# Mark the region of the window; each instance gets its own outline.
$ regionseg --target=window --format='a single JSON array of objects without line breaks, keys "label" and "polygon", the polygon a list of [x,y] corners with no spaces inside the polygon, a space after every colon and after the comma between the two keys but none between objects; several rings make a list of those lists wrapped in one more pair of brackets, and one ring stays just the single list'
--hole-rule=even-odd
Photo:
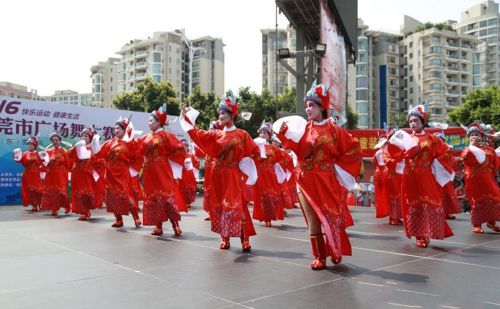
[{"label": "window", "polygon": [[368,116],[366,115],[359,115],[358,118],[358,126],[364,127],[368,127]]},{"label": "window", "polygon": [[153,53],[153,62],[159,62],[157,63],[161,62],[161,53]]},{"label": "window", "polygon": [[479,31],[479,36],[482,37],[487,35],[487,29],[483,29]]},{"label": "window", "polygon": [[157,75],[154,75],[152,76],[154,81],[158,83],[161,82],[161,76]]},{"label": "window", "polygon": [[410,42],[409,44],[409,48],[412,48],[413,46],[413,42]]},{"label": "window", "polygon": [[430,75],[432,77],[436,78],[440,78],[442,77],[442,73],[439,71],[432,71]]},{"label": "window", "polygon": [[480,64],[474,64],[473,67],[473,74],[480,74]]},{"label": "window", "polygon": [[367,65],[365,64],[360,64],[356,65],[356,71],[357,75],[366,75],[368,74]]},{"label": "window", "polygon": [[361,100],[365,101],[368,100],[368,90],[364,89],[360,90],[356,90],[356,100]]},{"label": "window", "polygon": [[357,111],[360,113],[368,113],[368,103],[364,102],[357,102]]},{"label": "window", "polygon": [[361,76],[356,78],[356,87],[359,88],[368,88],[368,77],[366,76]]},{"label": "window", "polygon": [[497,34],[497,28],[495,27],[491,28],[490,27],[487,31],[488,35]]},{"label": "window", "polygon": [[440,83],[431,83],[430,85],[430,89],[433,90],[442,90],[442,87]]},{"label": "window", "polygon": [[409,59],[413,59],[413,53],[410,53],[409,55]]},{"label": "window", "polygon": [[367,62],[368,58],[368,56],[367,52],[360,52],[358,55],[358,63]]},{"label": "window", "polygon": [[152,74],[160,74],[161,72],[161,68],[160,64],[152,64]]},{"label": "window", "polygon": [[429,61],[429,65],[432,66],[442,66],[443,62],[442,59],[432,59]]},{"label": "window", "polygon": [[493,19],[489,19],[488,22],[488,26],[496,25],[497,23],[497,19],[495,18],[491,18]]}]

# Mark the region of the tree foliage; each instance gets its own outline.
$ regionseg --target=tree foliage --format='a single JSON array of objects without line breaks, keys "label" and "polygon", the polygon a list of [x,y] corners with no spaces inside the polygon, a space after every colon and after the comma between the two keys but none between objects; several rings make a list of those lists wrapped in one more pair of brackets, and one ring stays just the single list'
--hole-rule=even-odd
[{"label": "tree foliage", "polygon": [[113,100],[113,105],[119,109],[147,112],[150,112],[158,108],[165,103],[167,104],[167,112],[171,115],[179,115],[180,111],[180,107],[175,88],[167,81],[165,81],[158,83],[154,81],[150,78],[146,78],[142,83],[138,85],[134,91],[117,95]]},{"label": "tree foliage", "polygon": [[357,129],[358,119],[358,114],[354,111],[352,109],[350,105],[348,105],[347,108],[347,121],[348,119],[347,125],[347,129]]},{"label": "tree foliage", "polygon": [[216,109],[220,100],[221,99],[212,92],[206,93],[202,93],[199,87],[200,86],[196,86],[191,94],[186,100],[187,104],[201,113],[196,120],[196,124],[200,127],[204,129],[208,129],[210,122],[217,119],[217,114]]},{"label": "tree foliage", "polygon": [[499,128],[500,124],[500,89],[496,86],[491,86],[489,87],[480,89],[476,89],[468,93],[464,100],[464,104],[448,114],[451,120],[455,124],[460,124],[467,125],[475,121],[478,121],[487,124],[492,124]]}]

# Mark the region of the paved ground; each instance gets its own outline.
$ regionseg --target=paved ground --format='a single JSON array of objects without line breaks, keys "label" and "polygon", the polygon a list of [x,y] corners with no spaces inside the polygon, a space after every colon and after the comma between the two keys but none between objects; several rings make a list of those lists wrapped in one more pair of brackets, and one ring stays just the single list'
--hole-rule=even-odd
[{"label": "paved ground", "polygon": [[131,218],[126,218],[126,227],[117,230],[110,227],[114,219],[103,210],[96,211],[91,222],[79,222],[74,215],[51,218],[48,213],[33,214],[20,207],[0,207],[0,308],[268,308],[500,308],[500,235],[491,234],[479,235],[471,234],[468,214],[463,214],[450,223],[456,235],[444,241],[432,241],[429,248],[421,249],[405,238],[401,227],[388,226],[385,219],[375,219],[373,209],[358,207],[350,207],[356,224],[348,230],[353,247],[353,257],[345,257],[342,264],[335,266],[330,263],[326,271],[310,271],[311,253],[305,224],[299,209],[290,210],[288,218],[269,229],[255,222],[258,235],[252,239],[252,253],[242,254],[239,240],[233,239],[230,251],[218,250],[219,237],[209,231],[209,222],[203,220],[205,214],[200,209],[201,200],[197,200],[193,210],[183,217],[181,224],[185,234],[180,238],[174,238],[170,225],[162,238],[150,236],[151,227],[134,228]]}]

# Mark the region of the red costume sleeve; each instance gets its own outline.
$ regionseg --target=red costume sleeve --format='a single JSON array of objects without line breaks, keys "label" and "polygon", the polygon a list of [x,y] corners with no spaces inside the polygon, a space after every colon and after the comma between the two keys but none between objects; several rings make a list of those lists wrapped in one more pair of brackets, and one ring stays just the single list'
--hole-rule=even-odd
[{"label": "red costume sleeve", "polygon": [[191,130],[188,133],[191,138],[196,145],[205,153],[212,157],[218,157],[217,143],[213,143],[217,137],[218,133],[215,131],[206,131],[195,127]]},{"label": "red costume sleeve", "polygon": [[359,141],[351,136],[347,131],[340,127],[330,123],[334,131],[337,138],[335,146],[337,147],[338,155],[334,163],[338,165],[343,169],[348,172],[354,177],[356,178],[360,171],[362,162],[361,155],[361,150]]},{"label": "red costume sleeve", "polygon": [[452,152],[449,146],[440,139],[439,138],[432,135],[431,135],[434,141],[434,155],[435,159],[437,159],[449,173],[453,172],[454,161],[453,160]]}]

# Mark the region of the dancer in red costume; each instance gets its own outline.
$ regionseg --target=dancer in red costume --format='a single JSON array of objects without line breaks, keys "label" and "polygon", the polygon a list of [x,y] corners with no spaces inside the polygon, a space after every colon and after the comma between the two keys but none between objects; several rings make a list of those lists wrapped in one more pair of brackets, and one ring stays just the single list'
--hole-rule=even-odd
[{"label": "dancer in red costume", "polygon": [[15,161],[23,165],[24,169],[21,182],[22,205],[25,207],[32,205],[32,211],[38,211],[41,204],[43,187],[41,178],[42,166],[42,161],[39,154],[36,149],[39,145],[39,139],[35,136],[33,136],[26,141],[28,151],[23,152],[18,148],[14,150],[13,155]]},{"label": "dancer in red costume", "polygon": [[52,144],[52,148],[46,150],[47,155],[42,157],[46,166],[46,175],[44,185],[44,190],[42,198],[42,209],[47,210],[51,210],[53,216],[57,216],[60,207],[65,209],[65,214],[67,214],[71,211],[70,204],[67,192],[68,182],[68,174],[71,169],[72,164],[67,150],[61,147],[61,137],[59,133],[53,132],[50,136],[50,140]]},{"label": "dancer in red costume", "polygon": [[445,214],[440,195],[440,187],[453,179],[454,175],[452,167],[452,153],[448,146],[437,137],[424,131],[424,124],[428,121],[424,106],[420,105],[409,111],[408,120],[412,133],[411,135],[401,130],[396,132],[389,140],[388,150],[392,158],[398,162],[404,158],[405,166],[402,181],[402,212],[407,237],[416,236],[416,246],[423,248],[427,247],[431,239],[442,239],[454,235],[445,220]]},{"label": "dancer in red costume", "polygon": [[186,158],[184,162],[184,167],[182,173],[182,178],[177,180],[177,184],[182,197],[183,202],[189,209],[194,202],[196,198],[197,185],[195,173],[199,173],[200,163],[198,158],[190,152],[190,148],[188,142],[184,140],[182,141],[186,151]]},{"label": "dancer in red costume", "polygon": [[254,201],[253,218],[260,221],[264,221],[266,227],[272,227],[271,220],[283,220],[284,216],[282,196],[278,179],[283,183],[286,178],[286,174],[283,168],[279,163],[289,156],[276,146],[270,145],[270,141],[272,133],[272,124],[264,122],[258,130],[259,138],[254,140],[259,145],[260,151],[260,156],[254,159],[259,177],[254,187]]},{"label": "dancer in red costume", "polygon": [[175,179],[181,178],[182,172],[182,168],[186,155],[184,146],[175,136],[164,129],[167,119],[167,113],[165,105],[152,112],[149,121],[150,133],[142,137],[139,141],[139,145],[140,152],[145,158],[145,164],[143,170],[144,192],[143,220],[145,225],[153,225],[156,227],[151,234],[158,236],[163,234],[163,221],[170,220],[176,237],[183,233],[178,223],[181,219],[175,199],[176,190]]},{"label": "dancer in red costume", "polygon": [[73,163],[71,174],[72,208],[72,212],[80,214],[79,220],[85,221],[89,219],[91,216],[90,210],[96,208],[96,201],[97,197],[96,190],[96,183],[100,176],[94,169],[95,158],[92,154],[92,142],[98,142],[98,137],[93,129],[89,127],[85,129],[81,132],[81,139],[74,147],[69,150],[69,156]]},{"label": "dancer in red costume", "polygon": [[500,191],[495,179],[495,176],[500,167],[500,153],[489,146],[484,146],[482,141],[485,137],[484,131],[479,124],[474,124],[469,127],[468,132],[470,143],[469,147],[463,151],[462,156],[465,167],[465,192],[471,206],[471,223],[473,226],[473,232],[482,234],[485,231],[481,228],[482,223],[487,223],[487,227],[496,232],[500,232],[500,226],[496,225],[496,221],[500,221]]},{"label": "dancer in red costume", "polygon": [[376,218],[383,218],[387,216],[389,211],[388,203],[389,201],[387,192],[388,190],[386,181],[388,176],[387,167],[384,161],[384,156],[383,156],[386,145],[387,140],[385,135],[382,135],[379,139],[378,144],[374,148],[376,152],[372,159],[372,161],[376,168],[374,175],[375,201],[376,214]]},{"label": "dancer in red costume", "polygon": [[[289,124],[283,122],[279,131],[278,138],[282,141],[285,148],[293,150],[298,157],[297,174],[297,184],[299,188],[299,200],[308,223],[314,261],[310,264],[313,270],[320,270],[326,268],[326,257],[331,255],[333,263],[340,263],[343,255],[352,255],[351,245],[345,229],[344,196],[341,186],[346,186],[348,190],[353,187],[361,166],[360,143],[344,130],[328,119],[330,100],[327,88],[323,85],[313,84],[304,99],[306,106],[306,111],[309,121],[298,129],[289,129]],[[326,246],[324,236],[322,232],[322,227],[326,236]]]},{"label": "dancer in red costume", "polygon": [[[456,218],[453,214],[458,214],[462,212],[461,208],[460,203],[455,192],[452,182],[449,182],[441,188],[440,186],[441,200],[445,211],[446,219],[453,220]],[[433,134],[438,137],[446,144],[445,136],[443,132],[438,132]],[[454,170],[457,164],[457,160],[452,156],[452,167]],[[450,148],[452,151],[452,147],[448,145]]]},{"label": "dancer in red costume", "polygon": [[[375,178],[376,204],[377,204],[376,215],[377,218],[382,218],[388,216],[390,225],[403,225],[402,217],[401,198],[401,185],[402,175],[404,168],[404,160],[398,162],[389,155],[387,140],[391,138],[395,131],[395,127],[391,127],[386,131],[387,138],[381,144],[381,149],[377,151],[375,158],[378,164],[382,163],[384,167],[382,179],[377,179],[377,174]],[[381,196],[377,193],[382,190]],[[381,201],[377,200],[380,198],[384,199]]]},{"label": "dancer in red costume", "polygon": [[137,146],[133,140],[133,128],[128,119],[120,117],[115,123],[114,131],[115,137],[105,142],[97,151],[96,157],[106,162],[105,195],[106,211],[114,214],[116,219],[112,226],[116,228],[124,226],[123,220],[122,216],[131,213],[136,227],[140,227],[141,223],[132,193],[133,193],[131,176],[132,173],[137,174],[132,169],[131,164],[139,154],[136,152]]},{"label": "dancer in red costume", "polygon": [[282,159],[279,163],[285,173],[283,179],[278,179],[279,191],[280,189],[284,215],[288,214],[287,213],[287,209],[292,209],[295,207],[295,203],[298,203],[297,188],[296,190],[295,175],[294,177],[295,171],[294,160],[292,156],[293,152],[289,152],[284,149],[281,142],[274,134],[271,139],[272,145],[278,148],[278,150],[282,152]]},{"label": "dancer in red costume", "polygon": [[189,135],[194,143],[215,160],[210,182],[213,187],[213,195],[210,199],[211,230],[221,235],[220,249],[230,249],[230,237],[240,237],[243,251],[250,251],[251,247],[249,237],[256,234],[253,225],[247,206],[244,202],[242,192],[245,183],[242,172],[248,176],[247,184],[253,185],[257,179],[257,174],[253,158],[259,155],[258,147],[247,132],[234,126],[234,121],[238,113],[238,105],[231,91],[221,102],[217,109],[220,123],[224,130],[207,131],[194,127],[194,117],[189,118],[191,113],[189,108],[184,109],[181,115],[181,126]]}]

